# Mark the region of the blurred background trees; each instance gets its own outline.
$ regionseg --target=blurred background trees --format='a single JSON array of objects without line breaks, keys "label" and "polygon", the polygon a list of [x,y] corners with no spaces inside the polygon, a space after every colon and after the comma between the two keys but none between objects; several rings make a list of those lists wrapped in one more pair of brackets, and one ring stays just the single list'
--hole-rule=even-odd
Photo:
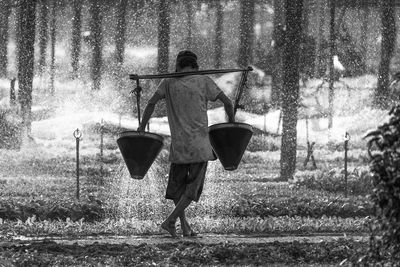
[{"label": "blurred background trees", "polygon": [[[310,79],[331,79],[329,69],[335,56],[344,67],[337,77],[375,75],[377,83],[373,98],[376,107],[386,108],[390,101],[392,92],[389,85],[393,74],[398,71],[400,50],[396,46],[397,32],[395,16],[399,1],[395,0],[364,1],[348,0],[303,0],[302,8],[283,0],[191,0],[187,1],[165,0],[115,1],[69,0],[0,0],[0,78],[3,82],[2,89],[8,91],[11,79],[17,78],[17,97],[23,124],[29,129],[31,107],[35,97],[39,98],[47,92],[51,92],[57,99],[57,79],[61,81],[77,80],[90,85],[91,93],[110,90],[116,93],[115,108],[121,114],[131,113],[134,109],[129,93],[133,86],[127,78],[129,73],[175,72],[174,57],[180,49],[191,49],[199,55],[200,67],[204,69],[254,66],[266,75],[262,81],[255,76],[249,79],[268,98],[257,98],[251,90],[245,91],[244,104],[249,112],[263,114],[269,109],[282,109],[285,145],[288,141],[290,146],[281,148],[289,153],[296,143],[293,117],[297,120],[298,96],[302,89],[296,81],[301,80],[300,85]],[[330,17],[331,3],[335,3],[334,18]],[[35,75],[41,78],[40,87],[34,84]],[[152,93],[144,91],[144,99]],[[289,13],[296,17],[287,19]],[[291,176],[289,167],[289,174],[281,174],[286,177]],[[331,20],[334,31],[330,32]],[[289,29],[290,23],[297,27]],[[163,115],[163,108],[158,114]]]},{"label": "blurred background trees", "polygon": [[18,0],[17,3],[19,9],[18,16],[18,23],[20,30],[18,41],[19,42],[18,65],[18,80],[19,84],[18,93],[18,98],[20,106],[22,122],[22,137],[26,139],[30,132],[32,119],[32,97],[34,69],[34,56],[35,34],[36,30],[35,26],[36,12],[36,1],[32,0]]},{"label": "blurred background trees", "polygon": [[0,11],[0,77],[6,77],[7,75],[8,59],[7,54],[8,56],[8,46],[7,48],[9,35],[8,33],[9,23],[9,18],[11,11],[11,0],[1,0],[0,3],[1,8]]},{"label": "blurred background trees", "polygon": [[72,8],[72,25],[71,48],[71,57],[72,75],[75,79],[77,77],[79,69],[79,60],[81,52],[81,45],[82,23],[82,11],[83,2],[80,0],[73,0],[72,2],[71,0]]}]

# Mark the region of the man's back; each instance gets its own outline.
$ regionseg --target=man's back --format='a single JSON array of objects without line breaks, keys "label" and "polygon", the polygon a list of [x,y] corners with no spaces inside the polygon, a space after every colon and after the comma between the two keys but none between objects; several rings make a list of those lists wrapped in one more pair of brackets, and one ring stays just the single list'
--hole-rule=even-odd
[{"label": "man's back", "polygon": [[207,102],[216,100],[221,91],[213,81],[209,77],[200,75],[191,75],[182,77],[163,80],[158,87],[157,92],[161,98],[165,98],[167,106],[168,118],[172,137],[170,160],[176,163],[188,163],[206,161],[214,159],[208,135]]}]

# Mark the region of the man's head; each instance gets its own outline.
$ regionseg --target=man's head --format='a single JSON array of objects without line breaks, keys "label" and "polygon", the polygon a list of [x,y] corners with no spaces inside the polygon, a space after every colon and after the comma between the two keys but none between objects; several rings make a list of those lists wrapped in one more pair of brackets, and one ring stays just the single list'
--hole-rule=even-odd
[{"label": "man's head", "polygon": [[176,71],[180,71],[185,68],[189,67],[198,71],[199,67],[197,63],[197,55],[194,53],[188,50],[183,50],[178,53],[176,60]]}]

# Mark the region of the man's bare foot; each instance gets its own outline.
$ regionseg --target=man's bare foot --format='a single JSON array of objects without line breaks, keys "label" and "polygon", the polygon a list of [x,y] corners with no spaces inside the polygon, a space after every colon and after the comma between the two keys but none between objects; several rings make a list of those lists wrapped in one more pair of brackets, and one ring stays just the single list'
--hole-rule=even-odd
[{"label": "man's bare foot", "polygon": [[177,236],[175,224],[174,222],[166,221],[165,221],[161,224],[161,228],[167,231],[172,237],[176,238]]},{"label": "man's bare foot", "polygon": [[183,236],[186,237],[196,237],[197,235],[198,234],[194,232],[191,228],[188,222],[184,222],[186,223],[181,224],[182,232]]}]

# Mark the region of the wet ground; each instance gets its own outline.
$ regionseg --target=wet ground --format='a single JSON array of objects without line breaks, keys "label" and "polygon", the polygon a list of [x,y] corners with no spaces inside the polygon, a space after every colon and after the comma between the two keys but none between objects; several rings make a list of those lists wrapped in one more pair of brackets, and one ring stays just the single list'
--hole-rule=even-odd
[{"label": "wet ground", "polygon": [[361,235],[327,234],[309,235],[305,236],[299,235],[264,236],[254,235],[230,235],[205,234],[195,238],[172,238],[166,235],[118,236],[87,236],[79,238],[73,238],[45,236],[37,237],[16,236],[11,239],[0,242],[0,266],[119,266],[243,266],[336,266],[342,263],[357,261],[362,253],[368,250],[368,235]]},{"label": "wet ground", "polygon": [[329,234],[307,235],[289,235],[277,236],[255,235],[235,235],[231,234],[227,235],[211,234],[204,234],[196,237],[184,237],[172,238],[167,235],[152,235],[130,236],[87,236],[80,238],[76,238],[72,239],[48,236],[36,237],[31,237],[21,236],[15,237],[12,241],[0,242],[0,246],[4,244],[16,243],[17,244],[51,241],[58,244],[69,245],[76,244],[80,245],[105,244],[115,245],[124,244],[132,245],[134,246],[143,244],[154,245],[169,243],[176,243],[184,241],[197,242],[203,244],[217,244],[221,243],[244,244],[262,244],[278,242],[285,243],[298,242],[309,243],[332,242],[342,239],[350,240],[358,242],[368,242],[369,236],[365,235],[349,235]]}]

